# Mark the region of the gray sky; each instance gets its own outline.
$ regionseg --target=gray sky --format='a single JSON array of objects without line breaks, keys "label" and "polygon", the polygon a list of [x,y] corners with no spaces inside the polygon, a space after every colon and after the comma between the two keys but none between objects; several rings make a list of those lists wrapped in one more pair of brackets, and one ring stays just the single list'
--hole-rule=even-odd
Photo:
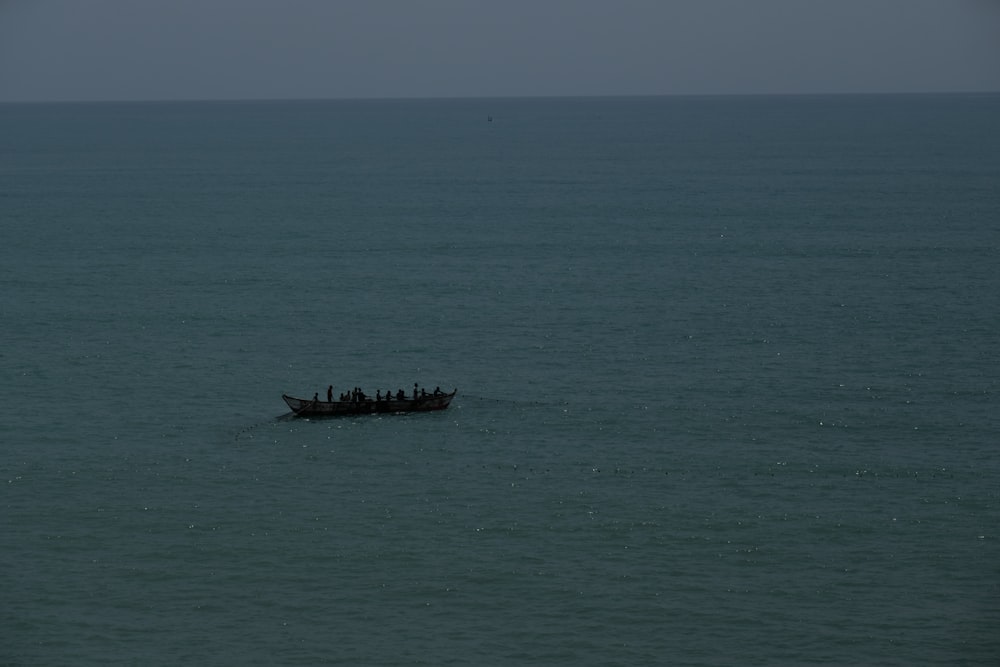
[{"label": "gray sky", "polygon": [[0,101],[404,97],[764,93],[1000,91],[1000,0],[0,0]]}]

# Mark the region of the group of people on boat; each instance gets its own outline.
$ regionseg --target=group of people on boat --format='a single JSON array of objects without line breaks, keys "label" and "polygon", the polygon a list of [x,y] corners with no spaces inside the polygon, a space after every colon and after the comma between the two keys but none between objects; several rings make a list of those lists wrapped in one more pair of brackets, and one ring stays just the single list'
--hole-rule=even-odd
[{"label": "group of people on boat", "polygon": [[[355,387],[351,390],[340,394],[338,400],[342,402],[362,402],[373,401],[372,397],[368,395],[359,387]],[[401,388],[393,394],[392,390],[386,390],[384,396],[381,390],[377,390],[374,400],[378,402],[396,400],[400,401],[407,400],[407,395]],[[437,386],[430,395],[425,388],[420,388],[418,383],[414,383],[412,401],[430,396],[441,396],[445,393]],[[333,402],[333,386],[329,385],[327,391],[327,402]],[[318,391],[314,396],[314,402],[320,402]]]}]

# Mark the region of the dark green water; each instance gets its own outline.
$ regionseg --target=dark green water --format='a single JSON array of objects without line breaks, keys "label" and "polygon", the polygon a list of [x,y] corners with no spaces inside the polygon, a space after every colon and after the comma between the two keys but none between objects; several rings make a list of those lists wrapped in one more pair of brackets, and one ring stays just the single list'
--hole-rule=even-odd
[{"label": "dark green water", "polygon": [[[996,96],[421,101],[0,106],[0,470],[3,543],[0,549],[0,664],[235,664],[621,664],[995,664],[1000,656],[1000,463],[997,400],[1000,291],[1000,97]],[[316,422],[285,420],[280,394],[411,387],[414,382],[461,391],[447,413]]]}]

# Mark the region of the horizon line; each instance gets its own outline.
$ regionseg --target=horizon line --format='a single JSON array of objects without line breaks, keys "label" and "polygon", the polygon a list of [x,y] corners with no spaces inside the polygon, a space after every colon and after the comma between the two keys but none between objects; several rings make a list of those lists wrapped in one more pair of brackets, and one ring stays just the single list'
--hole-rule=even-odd
[{"label": "horizon line", "polygon": [[1000,90],[929,90],[925,91],[844,91],[822,92],[764,92],[700,93],[556,94],[490,95],[437,95],[415,96],[273,97],[162,98],[50,99],[24,99],[0,100],[0,105],[93,104],[158,104],[181,103],[239,103],[324,102],[425,101],[523,100],[592,99],[712,98],[795,97],[811,97],[948,96],[999,95]]}]

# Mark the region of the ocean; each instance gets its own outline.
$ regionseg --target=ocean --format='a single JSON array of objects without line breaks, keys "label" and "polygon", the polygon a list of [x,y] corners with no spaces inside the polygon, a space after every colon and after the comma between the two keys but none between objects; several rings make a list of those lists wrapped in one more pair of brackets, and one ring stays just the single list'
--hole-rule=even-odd
[{"label": "ocean", "polygon": [[[0,527],[0,665],[997,665],[1000,657],[1000,95],[967,95],[420,100],[0,105]],[[280,395],[409,388],[459,389],[450,409],[437,413],[317,420],[291,419]]]}]

